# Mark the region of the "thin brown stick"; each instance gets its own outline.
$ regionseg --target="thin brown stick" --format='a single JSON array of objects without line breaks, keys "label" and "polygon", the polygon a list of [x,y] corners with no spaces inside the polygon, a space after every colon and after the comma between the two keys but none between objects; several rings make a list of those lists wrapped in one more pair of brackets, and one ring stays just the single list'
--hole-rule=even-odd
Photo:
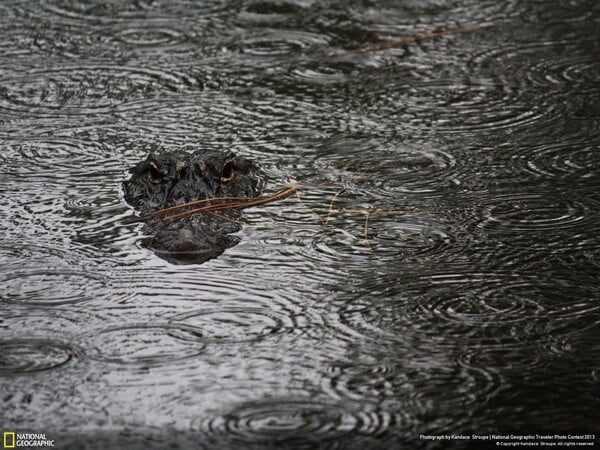
[{"label": "thin brown stick", "polygon": [[324,222],[322,220],[323,225],[327,225],[329,221],[331,215],[333,211],[333,206],[335,201],[339,195],[346,191],[346,188],[342,188],[337,192],[336,193],[331,200],[326,218]]},{"label": "thin brown stick", "polygon": [[336,199],[341,194],[346,191],[346,188],[342,188],[333,196],[330,203],[327,214],[325,220],[313,209],[308,206],[302,199],[300,195],[299,191],[296,191],[296,195],[297,199],[300,203],[303,206],[314,215],[317,217],[321,225],[327,225],[329,221],[331,215],[333,211],[333,206]]},{"label": "thin brown stick", "polygon": [[244,201],[242,202],[211,205],[199,208],[188,210],[180,213],[165,217],[165,220],[173,220],[194,214],[201,213],[213,213],[216,211],[224,211],[232,209],[244,209],[251,206],[261,205],[286,198],[298,191],[296,187],[289,187],[271,196],[255,198],[249,198],[244,197]]},{"label": "thin brown stick", "polygon": [[236,221],[216,213],[218,211],[224,211],[232,209],[242,209],[283,199],[290,196],[299,189],[296,187],[289,187],[271,196],[254,198],[252,197],[216,197],[199,200],[173,206],[132,218],[123,220],[122,224],[129,224],[143,221],[149,218],[159,216],[163,216],[180,209],[196,205],[217,201],[225,202],[212,205],[191,209],[175,214],[166,216],[164,220],[172,220],[194,214],[203,213],[214,215],[227,220]]},{"label": "thin brown stick", "polygon": [[299,190],[297,190],[295,194],[297,199],[301,205],[305,208],[312,214],[317,217],[317,218],[322,225],[326,224],[320,215],[313,209],[308,206],[302,199],[300,195]]},{"label": "thin brown stick", "polygon": [[232,197],[227,196],[223,197],[214,197],[205,199],[197,200],[177,205],[172,206],[155,211],[135,217],[123,220],[122,223],[125,224],[129,224],[138,222],[143,221],[149,218],[162,215],[179,209],[201,204],[203,204],[215,201],[239,201],[252,200],[252,197]]},{"label": "thin brown stick", "polygon": [[443,30],[436,30],[425,33],[416,33],[410,36],[394,39],[372,44],[365,45],[352,50],[352,52],[359,53],[371,52],[403,46],[415,42],[437,38],[445,36],[473,31],[477,28],[474,27],[458,27],[453,29]]}]

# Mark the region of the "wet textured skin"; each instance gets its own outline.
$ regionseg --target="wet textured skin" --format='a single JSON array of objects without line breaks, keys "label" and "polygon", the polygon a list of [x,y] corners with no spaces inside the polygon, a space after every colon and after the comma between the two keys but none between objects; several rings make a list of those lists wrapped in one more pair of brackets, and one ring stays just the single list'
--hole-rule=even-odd
[{"label": "wet textured skin", "polygon": [[[234,196],[254,197],[260,194],[263,182],[255,174],[253,165],[246,159],[218,151],[206,151],[202,150],[189,153],[183,151],[159,152],[152,153],[130,170],[131,177],[123,183],[125,200],[143,215],[158,210],[192,201],[216,197]],[[195,214],[172,220],[153,216],[145,221],[143,231],[148,237],[143,240],[143,245],[151,249],[160,257],[175,264],[200,263],[219,255],[226,249],[236,244],[240,239],[232,234],[241,230],[239,211],[232,210],[218,213],[228,219],[204,214]]]}]

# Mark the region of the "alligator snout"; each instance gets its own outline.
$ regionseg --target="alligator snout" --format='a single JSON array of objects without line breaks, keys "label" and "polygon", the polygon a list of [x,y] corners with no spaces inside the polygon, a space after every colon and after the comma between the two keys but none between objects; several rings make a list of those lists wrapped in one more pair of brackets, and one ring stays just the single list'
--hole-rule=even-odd
[{"label": "alligator snout", "polygon": [[194,214],[179,218],[166,215],[152,215],[153,212],[199,200],[203,201],[203,205],[210,205],[211,199],[218,201],[224,197],[255,197],[261,193],[262,181],[255,173],[253,164],[243,158],[217,151],[198,151],[191,153],[176,151],[152,153],[130,170],[131,177],[123,183],[125,200],[144,216],[148,216],[142,230],[147,237],[142,241],[143,245],[149,248],[162,258],[177,264],[200,263],[219,255],[226,249],[236,244],[240,238],[231,235],[241,230],[240,217],[241,211],[233,210],[217,213]]}]

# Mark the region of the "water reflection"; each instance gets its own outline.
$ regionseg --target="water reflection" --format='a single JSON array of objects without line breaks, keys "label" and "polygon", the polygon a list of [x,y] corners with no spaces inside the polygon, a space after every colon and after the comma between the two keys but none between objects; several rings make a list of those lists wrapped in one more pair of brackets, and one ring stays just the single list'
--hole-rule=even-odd
[{"label": "water reflection", "polygon": [[[319,1],[97,2],[48,0],[0,3],[0,229],[0,398],[4,400],[3,424],[37,431],[66,430],[56,438],[66,448],[182,447],[231,448],[365,448],[429,448],[418,434],[592,431],[596,426],[599,341],[599,117],[598,3],[593,1],[553,2],[323,2]],[[300,197],[247,210],[239,244],[202,266],[174,267],[140,246],[141,230],[120,223],[130,213],[120,188],[127,169],[156,148],[168,150],[230,149],[258,163],[270,193],[291,185],[300,186]],[[471,30],[385,48],[384,43],[421,33],[463,27]]]}]

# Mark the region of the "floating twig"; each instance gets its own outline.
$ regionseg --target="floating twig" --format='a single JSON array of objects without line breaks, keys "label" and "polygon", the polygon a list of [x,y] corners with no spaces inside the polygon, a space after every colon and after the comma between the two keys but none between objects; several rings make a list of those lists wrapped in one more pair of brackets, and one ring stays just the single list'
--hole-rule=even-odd
[{"label": "floating twig", "polygon": [[336,193],[331,200],[330,203],[327,215],[325,220],[322,224],[327,225],[328,223],[333,210],[333,207],[334,203],[338,196],[339,196],[346,191],[346,188],[342,188],[337,192]]},{"label": "floating twig", "polygon": [[[226,219],[217,212],[235,209],[242,209],[254,206],[265,204],[286,198],[290,196],[296,192],[298,188],[294,187],[289,187],[270,196],[264,197],[217,197],[199,200],[194,201],[161,209],[141,216],[125,220],[121,223],[127,224],[139,222],[154,217],[161,217],[165,220],[173,220],[195,214],[204,213],[213,215]],[[181,212],[179,210],[203,204],[210,203],[216,201],[221,202],[216,204],[211,204],[197,208],[187,209]]]},{"label": "floating twig", "polygon": [[251,197],[229,197],[215,197],[198,200],[172,206],[138,216],[126,219],[121,222],[123,224],[129,224],[142,222],[150,218],[164,215],[179,209],[188,208],[192,206],[209,203],[216,201],[225,202],[230,201],[235,202],[233,201],[241,202],[254,199]]},{"label": "floating twig", "polygon": [[143,221],[155,217],[161,218],[166,221],[170,221],[196,214],[207,214],[220,219],[234,223],[241,223],[234,218],[220,213],[231,210],[238,210],[282,200],[295,194],[300,204],[317,217],[321,225],[327,226],[333,214],[340,213],[365,216],[363,236],[365,244],[368,248],[372,249],[368,233],[370,216],[401,215],[417,211],[413,209],[378,209],[374,208],[358,209],[352,209],[344,208],[335,210],[334,206],[337,199],[345,192],[347,188],[341,188],[332,196],[324,219],[303,201],[300,195],[300,185],[286,188],[270,196],[256,197],[216,197],[192,201],[183,204],[172,206],[136,217],[126,219],[121,223],[129,224]]},{"label": "floating twig", "polygon": [[378,51],[386,49],[400,47],[412,43],[446,36],[474,31],[480,27],[456,27],[458,28],[445,29],[437,29],[433,31],[425,33],[416,33],[411,36],[388,40],[372,44],[368,44],[352,50],[350,52],[358,53],[362,53]]}]

